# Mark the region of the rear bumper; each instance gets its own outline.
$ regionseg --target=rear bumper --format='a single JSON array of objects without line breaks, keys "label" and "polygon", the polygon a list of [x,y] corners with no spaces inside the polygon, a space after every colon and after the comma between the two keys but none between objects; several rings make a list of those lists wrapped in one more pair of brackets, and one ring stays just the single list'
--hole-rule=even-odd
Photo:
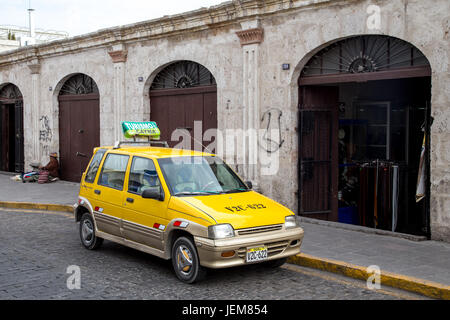
[{"label": "rear bumper", "polygon": [[[292,256],[300,253],[300,249],[303,238],[304,232],[302,228],[284,229],[282,230],[263,233],[256,235],[237,236],[232,238],[216,240],[198,237],[194,238],[198,253],[201,265],[210,268],[224,268],[249,264],[246,261],[246,256],[247,248],[252,247],[267,246],[268,250],[268,259],[263,261],[268,261]],[[234,255],[230,257],[222,257],[221,253],[234,250]]]}]

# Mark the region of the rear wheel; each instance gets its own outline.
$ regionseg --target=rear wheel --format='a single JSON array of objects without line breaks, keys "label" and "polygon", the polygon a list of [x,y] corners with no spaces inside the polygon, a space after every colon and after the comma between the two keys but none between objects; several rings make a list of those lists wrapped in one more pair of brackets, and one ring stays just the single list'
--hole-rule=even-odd
[{"label": "rear wheel", "polygon": [[206,271],[200,264],[198,254],[195,246],[191,238],[182,236],[177,239],[174,243],[172,247],[172,262],[174,270],[178,278],[182,281],[186,283],[193,283],[201,280],[206,276]]},{"label": "rear wheel", "polygon": [[97,249],[103,243],[103,239],[96,236],[95,231],[94,223],[92,217],[89,213],[84,213],[81,218],[79,228],[81,241],[84,247],[90,250]]}]

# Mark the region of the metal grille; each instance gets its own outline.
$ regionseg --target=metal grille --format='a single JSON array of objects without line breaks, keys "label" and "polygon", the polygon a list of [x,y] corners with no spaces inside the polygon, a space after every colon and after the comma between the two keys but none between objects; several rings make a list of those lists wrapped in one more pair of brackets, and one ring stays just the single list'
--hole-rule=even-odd
[{"label": "metal grille", "polygon": [[374,72],[416,66],[429,66],[429,63],[425,56],[416,48],[407,42],[396,38],[380,35],[366,35],[362,36],[353,37],[339,41],[323,49],[310,59],[302,71],[302,76],[338,74],[347,73],[361,73]]},{"label": "metal grille", "polygon": [[270,226],[265,226],[257,227],[242,229],[237,230],[238,234],[241,235],[245,235],[259,233],[274,231],[280,230],[282,229],[282,225],[268,225]]},{"label": "metal grille", "polygon": [[22,95],[18,87],[10,83],[6,85],[0,89],[0,99],[22,99]]},{"label": "metal grille", "polygon": [[[273,242],[266,243],[263,245],[267,246],[268,252],[268,257],[270,257],[281,253],[288,247],[289,243],[289,241],[275,241]],[[247,253],[247,249],[246,247],[242,247],[237,250],[237,252],[239,257],[245,259],[246,251]]]},{"label": "metal grille", "polygon": [[94,80],[90,77],[84,74],[79,73],[71,77],[65,82],[60,91],[59,95],[73,95],[90,94],[95,93],[93,94],[98,94],[98,88]]},{"label": "metal grille", "polygon": [[187,88],[199,86],[216,85],[215,79],[207,68],[195,62],[189,61],[180,61],[171,64],[158,73],[151,86],[151,90],[158,89],[164,89]]}]

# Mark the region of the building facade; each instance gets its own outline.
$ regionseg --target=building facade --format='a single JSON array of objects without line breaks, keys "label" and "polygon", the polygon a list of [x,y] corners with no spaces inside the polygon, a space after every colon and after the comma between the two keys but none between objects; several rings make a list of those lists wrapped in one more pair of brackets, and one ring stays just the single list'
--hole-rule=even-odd
[{"label": "building facade", "polygon": [[[429,236],[450,242],[450,88],[449,84],[450,40],[450,2],[443,0],[428,1],[420,0],[244,0],[226,2],[216,6],[126,26],[108,29],[64,40],[22,48],[0,55],[0,95],[2,139],[2,170],[19,171],[34,161],[46,162],[49,151],[60,151],[63,177],[76,182],[87,161],[82,155],[88,155],[95,145],[110,145],[121,138],[120,121],[157,121],[164,133],[181,128],[190,133],[196,130],[194,121],[202,121],[200,132],[217,128],[219,132],[245,132],[236,136],[236,153],[226,147],[226,139],[217,139],[217,149],[234,168],[260,190],[301,215]],[[417,192],[417,180],[424,171],[424,190]],[[252,129],[258,132],[257,142],[247,138]],[[203,145],[213,139],[203,136]],[[422,143],[425,151],[420,163]]]}]

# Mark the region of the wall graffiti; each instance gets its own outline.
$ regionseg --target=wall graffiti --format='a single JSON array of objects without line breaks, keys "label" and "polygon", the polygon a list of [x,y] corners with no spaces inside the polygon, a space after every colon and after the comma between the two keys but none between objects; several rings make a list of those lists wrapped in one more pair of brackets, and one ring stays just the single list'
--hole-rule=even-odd
[{"label": "wall graffiti", "polygon": [[40,126],[39,137],[39,141],[44,142],[50,142],[52,139],[52,131],[49,124],[49,120],[48,116],[42,116],[40,119]]},{"label": "wall graffiti", "polygon": [[[277,108],[271,108],[264,112],[261,118],[261,122],[263,125],[266,121],[267,124],[262,135],[260,145],[267,153],[271,153],[275,152],[279,150],[283,144],[285,140],[282,139],[281,130],[281,123],[282,111]],[[278,137],[277,139],[273,137],[273,133],[276,129],[278,132]]]}]

